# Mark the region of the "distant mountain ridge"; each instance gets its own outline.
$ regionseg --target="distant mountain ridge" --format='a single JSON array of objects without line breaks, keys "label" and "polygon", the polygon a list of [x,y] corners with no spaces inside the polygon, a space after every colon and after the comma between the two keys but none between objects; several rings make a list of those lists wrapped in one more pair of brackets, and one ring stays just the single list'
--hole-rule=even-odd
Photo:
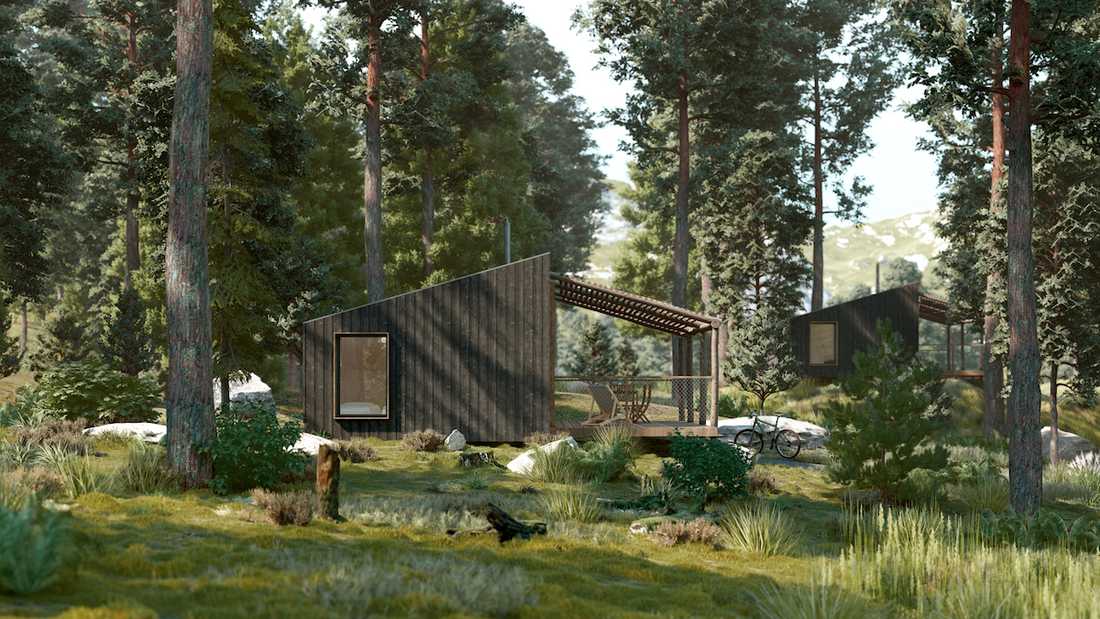
[{"label": "distant mountain ridge", "polygon": [[[938,214],[934,211],[924,211],[857,225],[842,223],[828,223],[825,228],[825,269],[824,276],[826,300],[831,296],[845,293],[859,283],[874,288],[875,261],[901,257],[914,262],[927,276],[929,266],[946,246],[946,242],[937,236],[934,225]],[[627,241],[619,234],[601,235],[601,241],[593,251],[588,270],[580,275],[597,281],[610,282],[613,276],[613,264]],[[805,251],[807,258],[811,258],[812,246],[806,246]]]}]

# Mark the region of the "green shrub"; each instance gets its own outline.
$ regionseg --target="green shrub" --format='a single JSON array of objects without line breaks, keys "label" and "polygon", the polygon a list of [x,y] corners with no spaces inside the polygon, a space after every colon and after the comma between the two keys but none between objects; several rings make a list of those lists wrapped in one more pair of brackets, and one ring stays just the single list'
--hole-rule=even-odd
[{"label": "green shrub", "polygon": [[735,399],[731,394],[720,394],[718,402],[718,416],[725,418],[734,418],[744,416],[749,416],[752,411],[752,407],[748,403],[745,395],[740,395]]},{"label": "green shrub", "polygon": [[313,518],[317,505],[317,499],[313,492],[304,490],[287,492],[271,492],[261,489],[254,489],[251,493],[251,497],[257,506],[265,512],[271,522],[279,526],[293,525],[302,526],[308,525]]},{"label": "green shrub", "polygon": [[18,388],[15,393],[15,401],[8,403],[0,404],[0,427],[21,426],[36,426],[49,418],[46,412],[39,405],[40,396],[37,391],[26,385]]},{"label": "green shrub", "polygon": [[147,494],[170,491],[178,487],[177,481],[167,466],[165,449],[157,445],[136,441],[128,445],[126,460],[122,467],[117,471],[117,478],[122,487],[128,491],[140,494]]},{"label": "green shrub", "polygon": [[160,388],[152,378],[126,375],[98,361],[85,361],[78,363],[64,363],[51,368],[41,375],[36,388],[37,406],[51,414],[68,419],[81,419],[92,425],[120,422],[142,422],[156,420],[157,412],[153,409],[162,402]]},{"label": "green shrub", "polygon": [[833,481],[876,490],[888,501],[895,502],[920,493],[909,474],[916,469],[935,471],[944,469],[947,464],[947,452],[944,447],[932,444],[933,434],[943,428],[948,419],[948,399],[944,392],[939,369],[916,358],[904,346],[899,336],[884,323],[878,325],[879,348],[872,353],[856,352],[854,363],[856,369],[842,381],[843,392],[853,401],[830,401],[824,425],[830,432],[829,450],[835,459],[828,470]]},{"label": "green shrub", "polygon": [[561,489],[549,491],[541,497],[542,508],[548,519],[555,519],[579,522],[595,522],[601,519],[603,512],[596,497],[586,488],[579,486],[568,486]]},{"label": "green shrub", "polygon": [[722,536],[722,529],[710,521],[704,518],[697,518],[688,522],[679,520],[667,521],[660,524],[655,528],[652,534],[653,539],[662,545],[671,546],[687,543],[696,543],[711,546],[717,546]]},{"label": "green shrub", "polygon": [[1100,550],[1100,520],[1090,515],[1081,516],[1069,523],[1056,513],[1041,509],[1034,517],[1021,516],[1011,512],[999,514],[984,513],[982,520],[983,532],[988,539],[1002,543],[1034,548],[1055,547],[1062,547],[1091,552]]},{"label": "green shrub", "polygon": [[433,429],[410,432],[402,436],[401,445],[406,450],[417,452],[437,452],[443,448],[445,441],[445,437]]},{"label": "green shrub", "polygon": [[358,438],[350,440],[342,440],[336,442],[336,450],[340,459],[355,463],[360,463],[378,460],[379,457],[376,451],[369,443],[366,439]]},{"label": "green shrub", "polygon": [[751,464],[748,458],[741,449],[723,442],[701,437],[685,436],[677,434],[670,441],[671,460],[664,460],[662,474],[687,495],[698,499],[701,507],[715,500],[726,499],[745,494],[747,487],[747,477]]},{"label": "green shrub", "polygon": [[797,546],[800,536],[794,522],[775,505],[766,501],[755,500],[729,508],[722,518],[721,525],[725,533],[726,543],[730,548],[744,552],[768,556],[791,553]]},{"label": "green shrub", "polygon": [[213,459],[214,477],[209,486],[215,493],[222,494],[245,491],[254,488],[273,489],[284,479],[303,476],[308,458],[304,453],[290,450],[301,435],[301,427],[295,422],[279,423],[274,405],[255,402],[231,403],[220,411],[216,419],[217,436],[210,450]]},{"label": "green shrub", "polygon": [[0,589],[19,595],[24,595],[44,589],[54,582],[63,560],[62,552],[67,540],[67,528],[61,514],[42,508],[37,501],[30,501],[19,510],[11,510],[0,507]]}]

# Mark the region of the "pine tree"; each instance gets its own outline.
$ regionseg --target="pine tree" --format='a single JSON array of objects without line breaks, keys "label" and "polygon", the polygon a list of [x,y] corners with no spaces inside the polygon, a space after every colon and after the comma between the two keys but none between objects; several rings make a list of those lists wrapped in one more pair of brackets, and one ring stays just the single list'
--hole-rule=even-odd
[{"label": "pine tree", "polygon": [[919,267],[916,263],[901,257],[897,257],[884,261],[880,266],[880,290],[886,290],[915,283],[920,284],[923,277]]},{"label": "pine tree", "polygon": [[616,357],[618,373],[624,376],[637,377],[640,373],[639,363],[638,355],[630,341],[626,338],[622,338],[616,347],[617,353]]},{"label": "pine tree", "polygon": [[78,363],[95,356],[95,336],[82,308],[84,300],[67,297],[55,313],[49,317],[43,330],[38,336],[38,346],[36,351],[31,357],[31,369],[37,375],[59,364],[66,363]]},{"label": "pine tree", "polygon": [[613,342],[611,327],[603,320],[598,318],[588,320],[577,348],[573,353],[573,357],[566,370],[572,375],[582,377],[611,377],[619,375],[619,365]]},{"label": "pine tree", "polygon": [[795,386],[799,381],[801,368],[792,350],[789,329],[789,315],[765,306],[731,329],[728,358],[723,369],[727,377],[741,388],[757,397],[760,410],[764,410],[766,398]]},{"label": "pine tree", "polygon": [[855,370],[842,380],[842,389],[850,401],[831,401],[824,417],[826,427],[830,433],[830,451],[836,458],[829,471],[831,477],[837,482],[878,490],[886,501],[904,500],[907,496],[908,477],[916,468],[937,471],[947,466],[947,450],[941,445],[933,445],[932,438],[949,419],[949,400],[943,392],[939,369],[915,358],[888,324],[881,323],[876,327],[880,348],[871,352],[857,352],[854,359]]},{"label": "pine tree", "polygon": [[119,293],[112,312],[105,317],[103,333],[101,337],[101,350],[105,361],[120,372],[132,376],[138,376],[141,372],[151,369],[155,362],[154,349],[145,324],[145,306],[134,286],[124,286]]}]

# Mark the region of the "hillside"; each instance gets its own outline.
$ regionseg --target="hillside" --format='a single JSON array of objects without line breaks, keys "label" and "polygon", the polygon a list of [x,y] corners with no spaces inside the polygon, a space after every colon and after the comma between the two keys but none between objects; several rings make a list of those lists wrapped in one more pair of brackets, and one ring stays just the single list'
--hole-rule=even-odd
[{"label": "hillside", "polygon": [[[905,215],[900,217],[865,223],[860,226],[832,223],[825,226],[825,285],[827,296],[844,292],[861,283],[874,288],[874,266],[876,261],[902,257],[916,263],[927,275],[929,265],[934,263],[935,257],[945,246],[944,241],[936,236],[934,225],[936,214],[933,210]],[[583,275],[591,280],[609,283],[613,276],[613,265],[627,243],[621,221],[613,215],[608,217],[606,227],[615,232],[601,235],[599,243],[592,255],[589,268]],[[812,248],[807,246],[804,251],[809,259]]]}]

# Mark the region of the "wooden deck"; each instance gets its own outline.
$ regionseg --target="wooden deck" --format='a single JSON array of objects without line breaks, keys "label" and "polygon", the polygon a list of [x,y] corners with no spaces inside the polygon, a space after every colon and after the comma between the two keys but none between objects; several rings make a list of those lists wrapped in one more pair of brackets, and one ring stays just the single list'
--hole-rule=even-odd
[{"label": "wooden deck", "polygon": [[[717,437],[719,433],[716,427],[694,423],[673,421],[657,421],[655,422],[630,424],[631,434],[637,438],[664,438],[672,436],[678,432],[686,436]],[[592,437],[600,425],[564,424],[553,428],[557,431],[566,432],[578,439],[584,439]]]}]

